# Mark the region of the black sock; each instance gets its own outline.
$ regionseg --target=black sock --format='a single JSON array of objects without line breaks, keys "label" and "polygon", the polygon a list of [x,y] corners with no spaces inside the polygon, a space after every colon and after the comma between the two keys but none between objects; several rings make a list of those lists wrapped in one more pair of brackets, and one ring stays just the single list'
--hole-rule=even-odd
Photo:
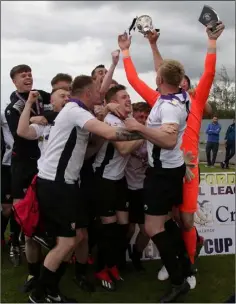
[{"label": "black sock", "polygon": [[175,253],[173,249],[173,243],[171,238],[169,234],[165,231],[162,232],[157,234],[152,237],[152,240],[157,247],[159,251],[161,259],[167,270],[169,274],[170,278],[172,284],[179,285],[183,283],[184,279],[181,266],[179,261],[177,258]]},{"label": "black sock", "polygon": [[57,282],[58,287],[59,285],[59,284],[61,280],[61,279],[64,275],[68,266],[68,262],[64,262],[64,260],[60,265],[56,272]]},{"label": "black sock", "polygon": [[9,221],[9,217],[4,216],[2,212],[1,213],[1,239],[4,240],[4,235]]},{"label": "black sock", "polygon": [[58,282],[57,273],[51,271],[43,265],[41,269],[41,273],[35,292],[36,297],[41,297],[43,293],[48,293],[51,295],[57,295],[58,293]]},{"label": "black sock", "polygon": [[118,224],[119,234],[119,240],[120,252],[118,256],[118,265],[122,267],[123,266],[125,265],[126,261],[126,252],[128,248],[129,241],[128,237],[128,233],[129,225],[127,224]]},{"label": "black sock", "polygon": [[117,261],[117,246],[119,239],[118,228],[116,223],[112,223],[110,224],[103,224],[101,225],[100,236],[98,241],[98,245],[101,256],[103,256],[104,262],[107,267],[110,268],[116,265]]},{"label": "black sock", "polygon": [[34,278],[39,278],[40,276],[41,262],[37,262],[35,263],[28,263],[28,267],[29,275],[36,277]]},{"label": "black sock", "polygon": [[75,266],[75,276],[79,278],[79,277],[84,276],[82,277],[86,276],[88,266],[87,263],[83,264],[78,262],[79,261],[76,261]]},{"label": "black sock", "polygon": [[191,262],[187,253],[184,241],[182,237],[182,233],[180,228],[176,222],[171,219],[165,223],[165,227],[166,231],[173,241],[173,249],[178,257],[182,267],[183,272],[185,277],[191,276],[192,274]]},{"label": "black sock", "polygon": [[97,224],[95,220],[91,221],[91,222],[88,227],[88,242],[89,250],[89,254],[91,254],[93,249],[97,242]]},{"label": "black sock", "polygon": [[16,221],[14,215],[13,211],[10,217],[10,223],[11,237],[11,241],[13,246],[19,246],[19,237],[21,229],[19,225]]}]

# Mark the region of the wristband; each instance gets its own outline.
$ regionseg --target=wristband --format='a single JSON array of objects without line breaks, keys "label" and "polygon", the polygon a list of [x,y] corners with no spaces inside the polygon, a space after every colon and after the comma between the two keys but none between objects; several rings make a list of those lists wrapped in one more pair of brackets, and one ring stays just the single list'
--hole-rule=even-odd
[{"label": "wristband", "polygon": [[126,50],[122,50],[123,57],[129,57],[130,56],[129,51],[129,49],[124,49]]}]

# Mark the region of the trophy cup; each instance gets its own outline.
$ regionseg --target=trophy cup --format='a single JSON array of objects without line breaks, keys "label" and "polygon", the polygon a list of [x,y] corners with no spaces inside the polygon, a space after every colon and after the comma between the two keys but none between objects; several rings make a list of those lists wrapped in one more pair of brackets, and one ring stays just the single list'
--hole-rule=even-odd
[{"label": "trophy cup", "polygon": [[[136,27],[140,33],[144,35],[144,38],[147,34],[147,33],[151,31],[151,32],[155,30],[154,29],[152,21],[151,17],[147,15],[142,15],[142,16],[134,18],[132,23],[130,27],[129,28],[129,36],[132,30],[135,31]],[[155,29],[158,33],[159,32],[161,31],[159,29]]]},{"label": "trophy cup", "polygon": [[204,5],[203,9],[199,18],[199,22],[203,24],[205,26],[209,26],[207,25],[212,24],[212,29],[210,29],[214,32],[218,23],[220,20],[218,15],[214,9],[209,6],[205,5]]}]

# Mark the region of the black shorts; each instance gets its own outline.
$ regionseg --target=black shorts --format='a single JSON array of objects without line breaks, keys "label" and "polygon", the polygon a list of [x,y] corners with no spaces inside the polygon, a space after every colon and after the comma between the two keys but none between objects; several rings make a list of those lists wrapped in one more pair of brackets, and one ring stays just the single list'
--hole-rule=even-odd
[{"label": "black shorts", "polygon": [[126,179],[124,178],[120,180],[111,180],[96,176],[95,178],[96,184],[96,190],[94,193],[94,199],[96,199],[96,203],[97,215],[107,217],[116,215],[116,211],[123,211],[128,212],[127,191],[127,186]]},{"label": "black shorts", "polygon": [[14,157],[12,157],[11,172],[11,180],[12,178],[11,187],[12,195],[13,199],[19,199],[24,198],[25,194],[25,192],[31,183],[33,178],[37,173],[38,172],[37,167],[37,160],[35,159],[22,160],[14,159]]},{"label": "black shorts", "polygon": [[157,168],[159,169],[152,168],[148,168],[146,173],[146,177],[144,181],[144,213],[151,215],[167,215],[171,211],[173,206],[177,206],[182,203],[183,191],[183,179],[185,175],[186,169],[185,164],[180,167],[176,168]]},{"label": "black shorts", "polygon": [[129,213],[129,222],[131,223],[144,224],[144,217],[145,219],[144,212],[144,191],[143,189],[133,190],[128,189],[128,193]]},{"label": "black shorts", "polygon": [[1,203],[4,204],[12,204],[13,200],[12,201],[11,190],[11,166],[2,165],[1,168]]},{"label": "black shorts", "polygon": [[45,230],[49,236],[54,237],[76,237],[76,232],[77,208],[79,203],[79,186],[76,184],[67,184],[38,178],[36,187],[40,213]]}]

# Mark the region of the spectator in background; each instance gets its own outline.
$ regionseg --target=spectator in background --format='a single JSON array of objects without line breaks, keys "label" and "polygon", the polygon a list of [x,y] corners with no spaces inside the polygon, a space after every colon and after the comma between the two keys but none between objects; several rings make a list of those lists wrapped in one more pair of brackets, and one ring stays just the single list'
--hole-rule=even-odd
[{"label": "spectator in background", "polygon": [[[208,135],[206,148],[207,166],[208,167],[214,167],[218,151],[219,145],[219,135],[221,130],[221,126],[218,122],[218,117],[215,115],[212,120],[212,123],[209,124],[207,128],[206,133]],[[211,156],[211,150],[212,152],[212,159]]]},{"label": "spectator in background", "polygon": [[226,152],[225,161],[221,162],[221,165],[222,169],[227,168],[229,168],[229,163],[230,159],[234,156],[235,152],[235,119],[233,119],[233,123],[228,127],[225,137],[225,142]]},{"label": "spectator in background", "polygon": [[72,76],[68,75],[70,74],[58,73],[51,81],[52,90],[53,89],[64,88],[68,88],[66,89],[70,90],[72,82]]}]

